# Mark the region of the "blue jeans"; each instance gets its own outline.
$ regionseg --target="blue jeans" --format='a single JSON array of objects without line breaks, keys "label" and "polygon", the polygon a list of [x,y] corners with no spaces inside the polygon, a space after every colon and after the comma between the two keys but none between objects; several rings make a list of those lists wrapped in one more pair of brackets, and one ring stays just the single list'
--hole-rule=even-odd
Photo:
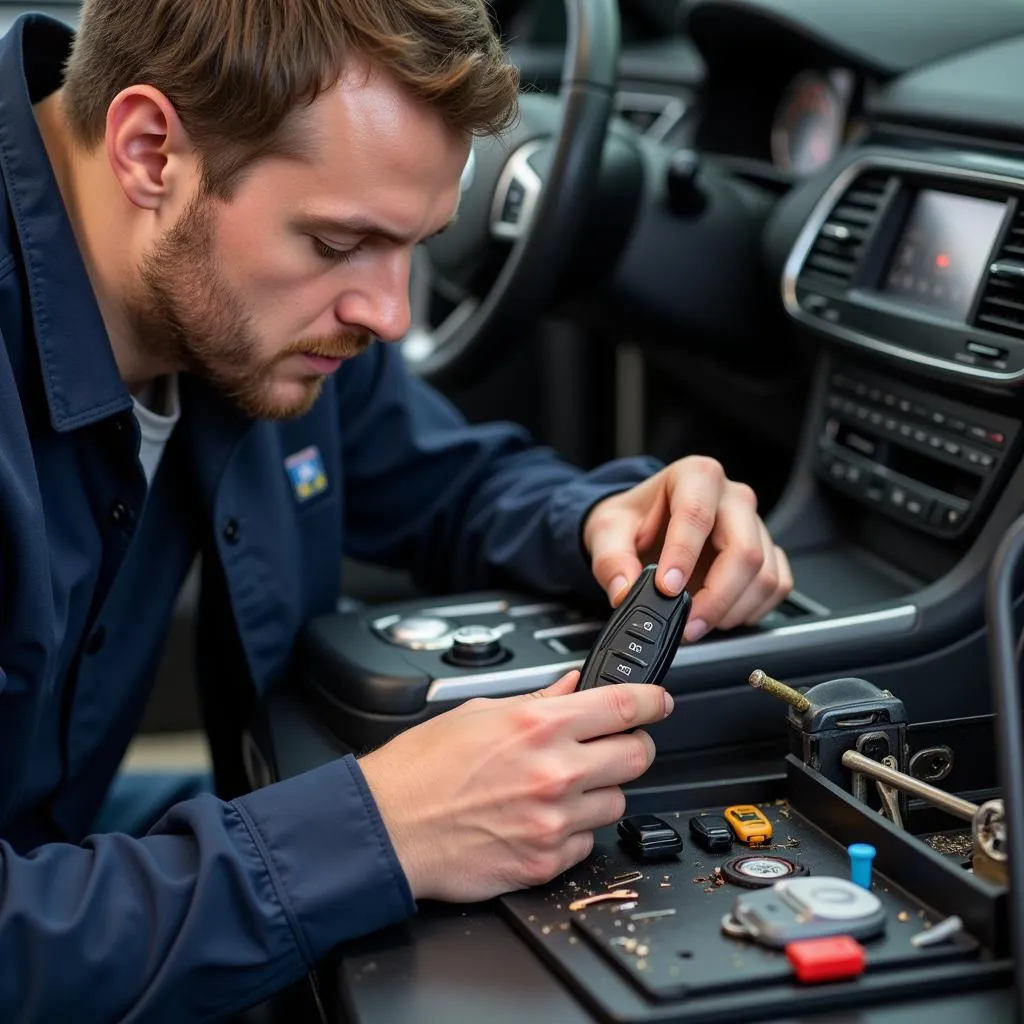
[{"label": "blue jeans", "polygon": [[137,837],[147,833],[173,805],[205,792],[214,792],[213,774],[207,771],[120,771],[113,781],[104,804],[91,829],[93,833],[123,833]]}]

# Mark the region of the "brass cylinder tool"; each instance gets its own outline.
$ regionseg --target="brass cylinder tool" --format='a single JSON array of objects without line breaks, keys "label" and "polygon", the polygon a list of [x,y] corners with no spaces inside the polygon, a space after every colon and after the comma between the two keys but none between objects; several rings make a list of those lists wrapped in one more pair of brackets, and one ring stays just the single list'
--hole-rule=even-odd
[{"label": "brass cylinder tool", "polygon": [[811,705],[809,700],[797,690],[769,676],[762,669],[755,669],[748,678],[749,685],[772,695],[793,707],[799,714],[808,710]]}]

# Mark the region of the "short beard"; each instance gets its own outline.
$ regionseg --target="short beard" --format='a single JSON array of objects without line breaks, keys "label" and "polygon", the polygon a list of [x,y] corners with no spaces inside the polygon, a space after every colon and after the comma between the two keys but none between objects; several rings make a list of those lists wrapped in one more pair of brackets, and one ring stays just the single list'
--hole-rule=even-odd
[{"label": "short beard", "polygon": [[126,308],[138,344],[149,357],[165,366],[176,367],[208,380],[247,416],[258,419],[283,419],[299,417],[309,411],[320,397],[324,378],[316,373],[300,379],[303,397],[286,401],[276,397],[273,389],[275,370],[282,361],[299,353],[349,359],[369,346],[371,339],[366,331],[340,332],[333,336],[293,342],[269,360],[259,359],[260,343],[252,319],[218,269],[214,255],[213,199],[198,195],[174,225],[141,261],[138,290]]}]

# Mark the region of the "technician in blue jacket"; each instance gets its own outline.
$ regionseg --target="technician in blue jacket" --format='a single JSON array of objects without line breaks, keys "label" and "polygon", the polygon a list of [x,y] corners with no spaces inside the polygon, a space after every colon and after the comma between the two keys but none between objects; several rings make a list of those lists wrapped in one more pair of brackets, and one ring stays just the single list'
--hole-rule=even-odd
[{"label": "technician in blue jacket", "polygon": [[335,944],[413,914],[416,899],[473,900],[548,880],[589,853],[592,829],[616,820],[624,807],[620,785],[647,770],[654,748],[640,726],[663,719],[672,706],[661,688],[621,686],[574,694],[570,676],[538,695],[470,703],[406,733],[357,762],[352,757],[229,802],[207,794],[178,804],[144,837],[90,832],[141,713],[177,592],[197,551],[205,559],[199,670],[205,693],[240,684],[257,695],[284,673],[301,624],[335,605],[342,554],[411,568],[419,578],[458,589],[509,582],[562,594],[599,583],[613,600],[659,552],[662,588],[697,590],[688,635],[757,619],[790,589],[789,568],[756,514],[753,495],[709,459],[685,459],[669,467],[627,460],[585,474],[532,447],[523,432],[508,425],[469,426],[386,345],[408,329],[407,282],[411,249],[454,216],[471,134],[502,129],[515,107],[516,74],[504,61],[480,0],[158,0],[151,4],[85,0],[79,36],[41,16],[24,17],[0,44],[0,983],[2,1021],[210,1020],[261,1000],[311,967]]}]

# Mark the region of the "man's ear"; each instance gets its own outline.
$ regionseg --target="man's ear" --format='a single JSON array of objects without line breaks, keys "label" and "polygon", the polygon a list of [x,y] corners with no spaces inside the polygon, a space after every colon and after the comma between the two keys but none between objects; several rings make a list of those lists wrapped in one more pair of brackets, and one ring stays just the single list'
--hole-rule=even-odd
[{"label": "man's ear", "polygon": [[106,144],[108,159],[113,172],[129,201],[141,208],[154,210],[182,191],[191,187],[190,172],[194,167],[195,154],[190,140],[173,106],[164,94],[148,85],[130,86],[117,95],[108,108],[106,126]]}]

